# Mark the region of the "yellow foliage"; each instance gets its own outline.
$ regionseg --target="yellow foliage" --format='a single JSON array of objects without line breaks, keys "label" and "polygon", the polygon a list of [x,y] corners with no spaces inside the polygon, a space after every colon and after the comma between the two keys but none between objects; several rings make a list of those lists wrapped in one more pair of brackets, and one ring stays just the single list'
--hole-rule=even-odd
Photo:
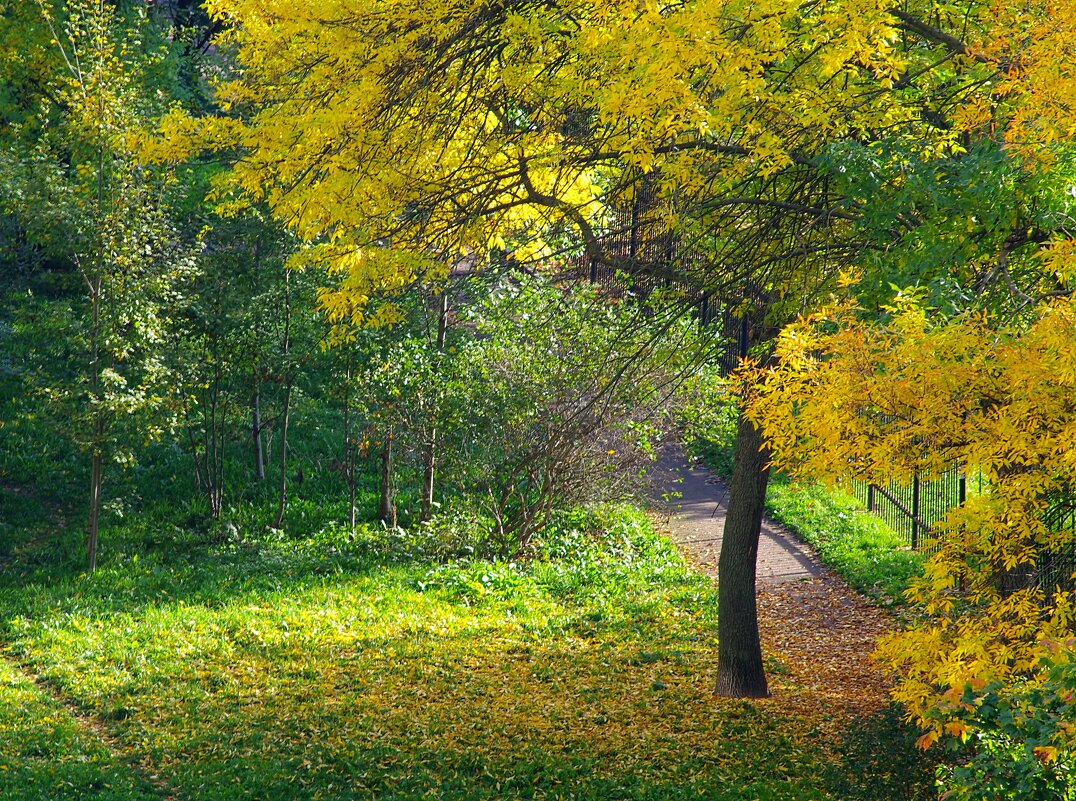
[{"label": "yellow foliage", "polygon": [[[162,123],[160,141],[143,143],[149,158],[179,157],[199,145],[241,154],[219,195],[224,202],[264,202],[306,242],[355,252],[375,246],[424,254],[425,259],[449,264],[462,251],[480,256],[509,242],[525,258],[545,258],[558,249],[540,240],[544,231],[600,224],[604,192],[619,174],[652,175],[659,196],[682,198],[753,175],[769,176],[810,157],[836,138],[898,128],[911,138],[943,149],[957,137],[922,124],[917,101],[907,105],[891,89],[910,66],[888,1],[838,0],[806,5],[780,0],[728,0],[666,4],[616,0],[502,6],[478,0],[322,0],[211,0],[209,9],[230,26],[220,45],[234,52],[239,67],[233,79],[217,87],[223,113],[197,121],[172,113]],[[390,259],[347,261],[361,276],[332,288],[342,299],[323,298],[329,308],[360,307],[370,291],[399,286],[407,271]]]},{"label": "yellow foliage", "polygon": [[864,325],[850,305],[839,307],[791,326],[779,339],[779,366],[759,376],[761,384],[748,414],[764,424],[776,462],[796,472],[834,481],[849,474],[880,484],[915,472],[928,478],[956,465],[965,475],[982,475],[987,490],[951,512],[938,528],[938,548],[908,595],[929,616],[925,623],[881,641],[878,656],[903,675],[894,695],[925,723],[943,731],[965,685],[1034,674],[1055,643],[1073,636],[1073,594],[1060,591],[1045,593],[1031,577],[1047,555],[1076,547],[1076,531],[1048,526],[1043,513],[1076,485],[1076,304],[1066,297],[1046,305],[1027,329],[999,326],[980,314],[937,323],[913,302],[899,303],[887,325]]}]

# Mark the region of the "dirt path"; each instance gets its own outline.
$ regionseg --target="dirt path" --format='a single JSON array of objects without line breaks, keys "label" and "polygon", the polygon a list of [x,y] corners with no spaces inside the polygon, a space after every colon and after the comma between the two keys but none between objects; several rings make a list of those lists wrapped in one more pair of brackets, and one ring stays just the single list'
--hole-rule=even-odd
[{"label": "dirt path", "polygon": [[[775,701],[784,705],[803,708],[804,713],[843,710],[845,715],[875,711],[888,701],[886,676],[871,658],[878,637],[894,629],[893,618],[850,588],[842,579],[822,564],[813,550],[780,524],[766,518],[761,531],[757,571],[759,622],[764,653],[777,659],[782,669],[771,673],[770,682]],[[668,498],[660,502],[659,510],[668,516],[666,526],[670,536],[702,571],[716,579],[728,494],[725,481],[700,466],[689,464],[679,452],[669,451],[658,461],[655,482]]]}]

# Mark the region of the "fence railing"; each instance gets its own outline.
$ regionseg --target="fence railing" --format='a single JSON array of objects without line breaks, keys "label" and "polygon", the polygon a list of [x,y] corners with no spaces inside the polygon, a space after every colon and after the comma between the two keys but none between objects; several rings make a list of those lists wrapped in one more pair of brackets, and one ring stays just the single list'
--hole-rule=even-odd
[{"label": "fence railing", "polygon": [[[644,297],[657,288],[670,286],[669,278],[660,270],[647,269],[656,264],[705,262],[705,255],[685,249],[680,238],[654,225],[646,216],[655,199],[652,184],[644,182],[630,204],[615,210],[608,230],[601,235],[605,249],[616,256],[621,268],[581,254],[566,260],[569,273],[614,292],[629,289]],[[912,550],[929,553],[937,549],[935,538],[937,525],[951,510],[964,504],[968,493],[968,479],[956,468],[927,480],[916,475],[906,482],[891,482],[885,486],[859,481],[852,481],[853,492],[871,513],[885,521]],[[690,293],[695,316],[701,326],[718,326],[724,343],[719,359],[721,372],[730,374],[748,352],[748,319],[735,313],[728,298],[716,302],[707,292]],[[1059,586],[1064,589],[1076,589],[1076,548],[1075,544],[1065,550],[1048,554],[1025,576],[1015,577],[1021,582],[1033,581],[1049,593]],[[1076,503],[1066,503],[1052,509],[1045,522],[1053,530],[1070,529],[1076,542]],[[974,491],[983,492],[982,476],[977,476]]]},{"label": "fence railing", "polygon": [[853,493],[870,512],[885,521],[904,541],[912,550],[934,550],[928,543],[936,526],[950,510],[963,504],[967,496],[967,478],[955,469],[928,480],[915,476],[908,482],[891,482],[884,486],[861,481],[852,481]]},{"label": "fence railing", "polygon": [[1076,571],[1076,505],[1071,501],[1056,504],[1047,514],[1044,521],[1051,531],[1069,531],[1074,543],[1063,549],[1049,553],[1038,564],[1038,584],[1048,593],[1057,588],[1064,590],[1076,589],[1076,583],[1073,579],[1073,575]]}]

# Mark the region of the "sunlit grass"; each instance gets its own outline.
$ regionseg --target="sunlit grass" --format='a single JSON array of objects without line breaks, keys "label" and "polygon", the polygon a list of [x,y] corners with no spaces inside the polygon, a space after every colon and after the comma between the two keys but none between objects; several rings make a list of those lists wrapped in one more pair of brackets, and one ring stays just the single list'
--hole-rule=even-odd
[{"label": "sunlit grass", "polygon": [[773,517],[787,525],[816,549],[822,560],[834,569],[857,590],[885,603],[901,603],[910,579],[921,572],[924,559],[922,554],[911,551],[899,536],[883,521],[864,511],[856,499],[846,493],[811,482],[792,482],[780,480],[772,483],[767,494],[767,509]]},{"label": "sunlit grass", "polygon": [[716,668],[716,593],[637,513],[611,512],[599,537],[596,519],[580,515],[565,521],[555,542],[524,565],[481,561],[436,566],[394,559],[365,541],[333,545],[243,544],[197,553],[169,550],[136,561],[118,556],[94,577],[69,577],[0,591],[4,639],[23,666],[99,719],[123,745],[127,759],[153,767],[183,797],[203,799],[308,798],[641,798],[796,799],[825,797],[819,777],[829,747],[822,734],[774,707],[716,700],[711,691]]}]

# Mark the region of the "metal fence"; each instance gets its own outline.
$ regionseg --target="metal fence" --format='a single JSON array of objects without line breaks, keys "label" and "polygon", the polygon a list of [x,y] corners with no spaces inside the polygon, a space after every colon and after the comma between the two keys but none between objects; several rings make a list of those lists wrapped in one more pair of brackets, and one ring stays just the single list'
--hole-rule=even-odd
[{"label": "metal fence", "polygon": [[[950,510],[964,504],[969,492],[981,494],[985,491],[982,476],[975,476],[971,481],[955,469],[929,480],[913,477],[912,481],[888,483],[885,487],[861,481],[852,481],[853,493],[869,512],[883,520],[911,549],[926,553],[937,551],[936,526]],[[1053,504],[1042,518],[1048,530],[1055,532],[1069,532],[1071,544],[1061,549],[1043,554],[1036,565],[1021,565],[1013,570],[999,574],[998,580],[1003,591],[1008,592],[1036,585],[1049,595],[1057,590],[1070,591],[1076,588],[1076,499],[1067,498]]]},{"label": "metal fence", "polygon": [[[647,213],[654,201],[652,186],[645,181],[629,202],[613,209],[607,230],[599,233],[605,251],[616,257],[604,262],[582,255],[565,260],[569,272],[614,293],[630,292],[643,298],[660,287],[671,286],[666,272],[659,268],[663,265],[704,262],[705,256],[684,247],[680,239],[660,227]],[[883,486],[861,481],[852,481],[853,492],[869,512],[882,519],[913,550],[930,553],[937,550],[937,525],[951,510],[964,504],[969,492],[969,480],[955,468],[928,480],[917,475],[904,482],[891,482]],[[722,373],[732,373],[748,350],[748,317],[734,314],[729,299],[716,300],[706,292],[689,293],[688,302],[694,306],[694,315],[701,326],[719,326],[724,345],[719,360]],[[1033,569],[1018,571],[1020,575],[1002,576],[1003,584],[1011,580],[1023,586],[1036,582],[1045,590],[1076,588],[1076,544],[1062,551],[1045,555]],[[1047,514],[1046,525],[1053,530],[1069,529],[1076,541],[1076,502],[1058,504]],[[982,476],[973,477],[971,492],[984,492]]]},{"label": "metal fence", "polygon": [[937,549],[931,542],[937,525],[951,510],[963,504],[967,496],[967,478],[955,469],[928,480],[915,476],[909,482],[891,482],[884,486],[860,481],[852,481],[853,492],[868,511],[880,518],[914,550],[930,552]]},{"label": "metal fence", "polygon": [[1047,512],[1044,521],[1049,530],[1057,532],[1068,531],[1073,542],[1066,548],[1046,554],[1038,565],[1038,584],[1049,594],[1056,589],[1067,590],[1076,589],[1076,582],[1073,577],[1076,572],[1076,499],[1067,499],[1056,504]]}]

